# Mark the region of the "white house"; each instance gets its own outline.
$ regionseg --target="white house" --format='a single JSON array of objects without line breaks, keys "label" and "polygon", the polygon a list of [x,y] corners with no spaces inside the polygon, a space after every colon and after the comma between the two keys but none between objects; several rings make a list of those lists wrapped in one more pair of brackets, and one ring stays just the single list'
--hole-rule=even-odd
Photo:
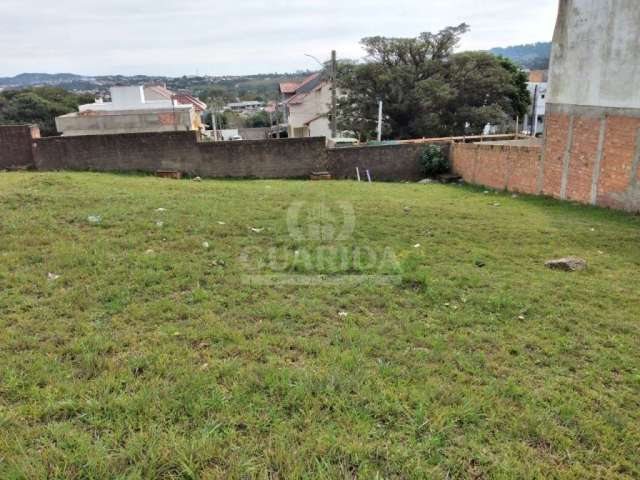
[{"label": "white house", "polygon": [[548,82],[548,71],[531,71],[529,75],[529,81],[527,84],[531,97],[532,104],[529,111],[525,117],[524,122],[524,132],[533,136],[540,135],[544,132],[544,126],[546,107],[546,102]]},{"label": "white house", "polygon": [[323,136],[329,138],[331,137],[330,119],[331,85],[329,81],[323,78],[319,72],[308,77],[299,84],[286,83],[280,86],[281,94],[286,97],[285,102],[289,128],[289,137],[294,138]]},{"label": "white house", "polygon": [[263,109],[265,104],[263,102],[255,101],[244,101],[240,102],[229,103],[225,106],[225,110],[234,112],[238,113],[249,114],[254,113]]}]

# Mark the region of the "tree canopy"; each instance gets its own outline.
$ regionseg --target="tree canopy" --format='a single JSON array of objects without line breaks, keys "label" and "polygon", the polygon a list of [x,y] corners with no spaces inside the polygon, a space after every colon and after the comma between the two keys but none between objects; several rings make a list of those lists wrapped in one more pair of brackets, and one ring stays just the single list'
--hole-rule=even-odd
[{"label": "tree canopy", "polygon": [[372,139],[375,135],[379,99],[384,102],[384,135],[390,137],[400,139],[481,133],[486,123],[507,124],[517,116],[524,116],[530,100],[526,85],[527,75],[509,60],[483,52],[453,53],[461,37],[469,28],[465,23],[455,27],[449,27],[437,33],[424,32],[415,38],[368,37],[361,41],[367,55],[365,63],[343,63],[339,65],[338,86],[343,93],[339,103],[340,129],[356,131],[362,139]]},{"label": "tree canopy", "polygon": [[37,124],[43,136],[57,135],[54,117],[77,111],[79,105],[95,101],[93,95],[79,95],[57,87],[34,87],[21,90],[9,90],[0,92],[0,124]]}]

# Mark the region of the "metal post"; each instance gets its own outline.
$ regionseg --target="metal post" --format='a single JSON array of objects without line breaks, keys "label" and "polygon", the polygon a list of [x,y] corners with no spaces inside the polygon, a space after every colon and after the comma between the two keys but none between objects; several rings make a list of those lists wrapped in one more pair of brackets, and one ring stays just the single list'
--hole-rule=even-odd
[{"label": "metal post", "polygon": [[382,125],[383,105],[383,101],[381,100],[379,101],[378,118],[377,137],[377,141],[380,142],[382,141]]},{"label": "metal post", "polygon": [[214,141],[218,141],[217,126],[217,122],[216,118],[215,107],[212,106],[211,110],[212,118],[212,123],[213,135]]},{"label": "metal post", "polygon": [[[279,139],[280,137],[279,111],[279,107],[280,89],[279,84],[276,92],[275,105],[276,132],[276,134],[275,138]],[[272,130],[270,133],[270,139],[273,135],[273,131]],[[273,121],[272,123],[272,129],[273,127]]]},{"label": "metal post", "polygon": [[332,49],[331,60],[331,108],[332,112],[331,125],[331,130],[332,138],[337,138],[337,87],[336,83],[337,71],[337,58],[336,51]]},{"label": "metal post", "polygon": [[170,100],[171,98],[172,108],[172,113],[174,125],[174,130],[177,131],[178,129],[178,124],[176,115],[175,104],[175,95],[171,95]]},{"label": "metal post", "polygon": [[534,95],[532,107],[531,128],[530,133],[531,131],[531,136],[536,136],[537,132],[537,111],[538,89],[538,85],[536,84],[534,88]]}]

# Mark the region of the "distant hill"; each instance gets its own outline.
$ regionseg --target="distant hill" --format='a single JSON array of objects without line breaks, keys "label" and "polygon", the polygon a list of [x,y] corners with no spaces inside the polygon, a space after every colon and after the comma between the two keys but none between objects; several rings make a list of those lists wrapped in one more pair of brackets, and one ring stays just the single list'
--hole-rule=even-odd
[{"label": "distant hill", "polygon": [[0,87],[22,87],[38,85],[57,85],[79,81],[84,81],[89,78],[78,75],[69,73],[50,74],[42,73],[23,73],[12,77],[0,77]]},{"label": "distant hill", "polygon": [[491,50],[491,53],[505,57],[526,68],[531,70],[548,69],[549,65],[551,50],[551,42],[539,42],[537,43],[512,46],[501,48],[495,48]]},{"label": "distant hill", "polygon": [[11,77],[0,77],[0,90],[22,89],[43,86],[61,87],[69,91],[76,92],[97,94],[105,92],[112,86],[119,85],[163,84],[173,90],[187,90],[206,99],[212,96],[219,97],[224,97],[225,101],[232,101],[236,99],[249,100],[273,100],[277,97],[278,83],[283,82],[300,81],[312,72],[302,71],[294,73],[281,73],[261,74],[242,76],[192,76],[172,77],[139,75],[133,76],[114,75],[100,76],[88,76],[66,73],[53,74],[39,73],[24,73]]}]

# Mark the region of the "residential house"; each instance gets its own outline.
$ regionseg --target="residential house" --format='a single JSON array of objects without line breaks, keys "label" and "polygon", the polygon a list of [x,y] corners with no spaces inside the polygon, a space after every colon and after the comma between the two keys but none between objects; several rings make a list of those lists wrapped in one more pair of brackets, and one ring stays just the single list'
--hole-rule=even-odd
[{"label": "residential house", "polygon": [[546,105],[546,101],[548,82],[548,70],[535,70],[529,72],[529,80],[527,86],[531,96],[531,105],[529,113],[525,116],[524,123],[524,132],[533,136],[540,135],[544,132],[544,128]]},{"label": "residential house", "polygon": [[264,106],[264,102],[254,101],[244,101],[240,102],[229,103],[225,106],[225,110],[230,111],[237,113],[244,114],[252,114],[256,112],[261,110]]},{"label": "residential house", "polygon": [[201,129],[201,120],[195,109],[193,104],[181,104],[174,98],[167,98],[148,90],[143,86],[125,86],[110,88],[111,102],[105,102],[97,99],[96,103],[81,105],[78,112],[56,117],[56,128],[63,136],[95,135],[148,132],[181,131],[196,131]]},{"label": "residential house", "polygon": [[175,100],[180,105],[192,105],[195,111],[199,115],[201,115],[207,111],[207,104],[187,92],[174,92],[166,88],[166,85],[148,85],[144,87],[145,99],[149,101],[158,100]]},{"label": "residential house", "polygon": [[330,119],[331,83],[319,72],[308,77],[298,84],[285,83],[280,85],[280,92],[284,100],[289,128],[288,134],[290,138],[312,137],[331,137]]}]

